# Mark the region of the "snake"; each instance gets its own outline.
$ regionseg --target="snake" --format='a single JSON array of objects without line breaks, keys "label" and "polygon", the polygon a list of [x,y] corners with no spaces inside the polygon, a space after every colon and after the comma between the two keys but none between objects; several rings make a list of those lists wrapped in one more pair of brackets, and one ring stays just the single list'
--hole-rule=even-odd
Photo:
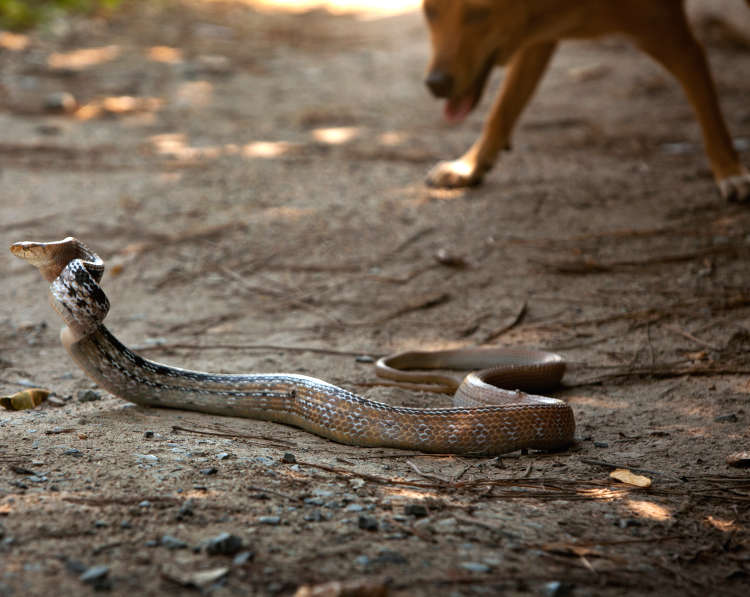
[{"label": "snake", "polygon": [[171,408],[277,422],[293,426],[343,444],[365,447],[396,448],[431,453],[495,456],[521,449],[560,450],[573,443],[575,424],[572,408],[560,399],[528,392],[545,392],[559,385],[567,364],[558,354],[524,348],[491,346],[448,350],[402,352],[378,359],[375,366],[377,375],[396,383],[443,392],[454,392],[453,407],[417,408],[385,404],[307,375],[280,373],[216,374],[179,368],[148,360],[125,346],[103,324],[111,303],[100,284],[105,269],[103,260],[76,238],[68,237],[58,242],[14,242],[10,252],[35,266],[49,283],[50,302],[65,324],[60,333],[61,342],[75,363],[101,388],[122,399],[142,406]]}]

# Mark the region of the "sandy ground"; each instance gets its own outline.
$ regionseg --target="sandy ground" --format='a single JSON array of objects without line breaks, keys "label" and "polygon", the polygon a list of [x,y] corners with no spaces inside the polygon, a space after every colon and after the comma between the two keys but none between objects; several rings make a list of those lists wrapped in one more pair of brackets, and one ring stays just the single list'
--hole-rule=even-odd
[{"label": "sandy ground", "polygon": [[[0,595],[163,594],[292,595],[302,586],[338,580],[354,583],[349,594],[436,595],[746,595],[750,573],[750,475],[725,463],[727,455],[748,447],[750,376],[750,208],[725,204],[715,192],[692,113],[676,83],[621,39],[565,44],[516,133],[513,147],[478,190],[447,192],[425,189],[422,176],[435,161],[458,156],[477,136],[493,92],[461,127],[448,127],[420,82],[429,53],[426,31],[417,12],[372,19],[315,11],[294,15],[240,4],[145,3],[110,20],[69,20],[27,37],[0,36],[0,245],[75,235],[100,253],[110,267],[102,282],[112,304],[107,326],[122,340],[152,359],[208,371],[286,371],[314,375],[381,401],[420,406],[449,404],[449,398],[378,385],[372,365],[354,357],[408,349],[500,344],[554,348],[572,363],[559,396],[573,405],[578,443],[560,454],[517,453],[498,459],[472,459],[340,446],[293,428],[253,421],[136,407],[103,392],[84,402],[91,385],[58,344],[59,321],[46,302],[46,285],[33,269],[6,253],[0,260],[0,394],[12,394],[30,384],[50,389],[56,402],[21,412],[0,411]],[[702,17],[697,30],[707,44],[725,114],[746,164],[750,163],[750,44],[725,26]],[[653,480],[650,489],[633,488],[608,477],[614,467],[626,467]],[[225,531],[236,541],[212,541]]]}]

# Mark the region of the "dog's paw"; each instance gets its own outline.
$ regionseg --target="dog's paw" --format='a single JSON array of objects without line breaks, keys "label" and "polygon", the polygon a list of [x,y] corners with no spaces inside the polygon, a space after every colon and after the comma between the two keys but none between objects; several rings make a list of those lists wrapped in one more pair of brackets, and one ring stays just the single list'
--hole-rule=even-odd
[{"label": "dog's paw", "polygon": [[725,178],[718,181],[719,190],[723,198],[731,202],[750,202],[750,172],[744,171],[743,173]]},{"label": "dog's paw", "polygon": [[428,186],[440,188],[454,188],[469,187],[478,185],[482,182],[483,173],[478,169],[474,163],[463,159],[459,159],[454,161],[449,161],[439,162],[427,173],[425,182]]}]

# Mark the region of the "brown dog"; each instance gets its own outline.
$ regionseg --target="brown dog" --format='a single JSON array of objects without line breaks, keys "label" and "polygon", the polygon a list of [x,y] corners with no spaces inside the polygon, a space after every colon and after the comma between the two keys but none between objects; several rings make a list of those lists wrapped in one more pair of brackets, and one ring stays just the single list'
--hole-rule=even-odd
[{"label": "brown dog", "polygon": [[508,146],[514,124],[534,91],[559,41],[566,38],[591,38],[610,33],[623,33],[632,39],[637,46],[663,65],[681,84],[697,115],[711,167],[722,196],[733,201],[750,201],[750,174],[741,164],[720,111],[714,86],[702,47],[692,34],[687,21],[682,0],[424,0],[423,7],[431,36],[433,55],[425,83],[435,96],[446,99],[445,115],[456,122],[466,116],[478,103],[489,74],[494,66],[508,64],[502,88],[480,137],[459,160],[438,163],[427,175],[427,184],[441,187],[460,187],[476,185],[493,165],[500,150]]}]

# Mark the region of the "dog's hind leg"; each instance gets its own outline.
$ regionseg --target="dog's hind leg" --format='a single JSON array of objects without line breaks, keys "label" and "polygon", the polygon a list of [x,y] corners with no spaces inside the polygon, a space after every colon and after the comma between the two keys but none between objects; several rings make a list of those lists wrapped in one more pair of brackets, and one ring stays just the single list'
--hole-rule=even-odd
[{"label": "dog's hind leg", "polygon": [[480,183],[484,175],[494,164],[500,151],[509,146],[513,128],[523,109],[531,97],[555,50],[556,42],[534,44],[521,50],[514,55],[509,63],[501,89],[480,137],[462,157],[453,161],[440,162],[429,171],[426,181],[429,186],[448,188],[473,186]]},{"label": "dog's hind leg", "polygon": [[668,19],[654,19],[646,26],[630,32],[638,46],[660,63],[678,79],[695,111],[702,130],[706,152],[716,181],[723,197],[731,201],[750,201],[750,174],[741,164],[721,112],[715,87],[703,49],[690,30],[684,12],[681,8]]}]

